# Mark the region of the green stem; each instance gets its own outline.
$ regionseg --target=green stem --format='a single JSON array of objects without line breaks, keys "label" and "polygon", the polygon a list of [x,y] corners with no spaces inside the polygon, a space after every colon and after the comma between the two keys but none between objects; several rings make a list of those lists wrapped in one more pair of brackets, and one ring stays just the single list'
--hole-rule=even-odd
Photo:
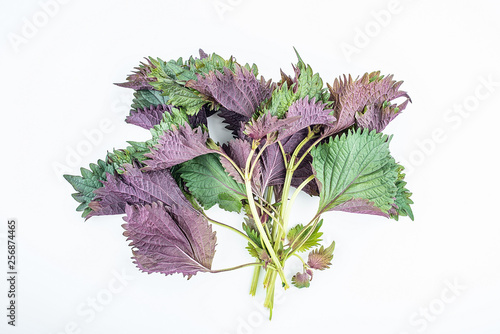
[{"label": "green stem", "polygon": [[292,179],[294,173],[300,164],[295,164],[295,160],[303,146],[314,136],[314,132],[309,129],[308,135],[303,139],[295,149],[290,160],[287,165],[285,162],[286,169],[286,173],[285,180],[283,186],[283,191],[281,200],[280,215],[283,220],[283,228],[278,231],[275,237],[275,241],[278,246],[275,245],[275,251],[277,251],[279,244],[283,238],[286,232],[288,225],[288,218],[287,213],[289,214],[290,209],[292,203],[289,203],[288,198],[289,193]]},{"label": "green stem", "polygon": [[254,263],[250,263],[244,264],[237,266],[223,269],[215,270],[210,270],[211,273],[217,273],[230,271],[246,267],[251,266],[262,266],[262,263],[258,262]]},{"label": "green stem", "polygon": [[286,280],[283,270],[282,265],[275,252],[262,226],[262,223],[257,210],[251,187],[251,175],[247,172],[249,172],[249,167],[257,145],[253,143],[251,151],[247,159],[245,171],[245,175],[244,179],[247,197],[248,203],[256,226],[259,231],[261,238],[267,249],[269,254],[275,265],[286,290],[289,286]]},{"label": "green stem", "polygon": [[287,205],[285,213],[283,219],[284,221],[288,221],[291,211],[291,210],[296,199],[296,198],[300,192],[307,184],[308,183],[316,177],[313,175],[311,175],[300,184],[296,189],[292,195]]},{"label": "green stem", "polygon": [[244,174],[243,172],[235,162],[227,155],[224,152],[216,150],[215,153],[219,154],[220,155],[230,162],[242,178],[243,178]]},{"label": "green stem", "polygon": [[224,227],[230,230],[235,232],[243,237],[255,247],[259,248],[255,242],[246,235],[246,234],[239,230],[235,228],[218,221],[212,219],[205,215],[205,216],[207,219],[208,220],[214,224]]},{"label": "green stem", "polygon": [[269,283],[266,290],[266,298],[264,302],[264,307],[265,307],[269,308],[270,312],[270,318],[269,316],[270,321],[272,318],[272,314],[274,303],[274,298],[277,274],[275,270],[272,273],[271,271]]},{"label": "green stem", "polygon": [[299,258],[302,263],[304,267],[308,267],[304,260],[303,261],[302,257],[297,254],[292,254],[296,257]]},{"label": "green stem", "polygon": [[258,281],[260,276],[261,266],[256,266],[254,269],[254,271],[251,286],[250,291],[250,295],[255,296],[258,284]]}]

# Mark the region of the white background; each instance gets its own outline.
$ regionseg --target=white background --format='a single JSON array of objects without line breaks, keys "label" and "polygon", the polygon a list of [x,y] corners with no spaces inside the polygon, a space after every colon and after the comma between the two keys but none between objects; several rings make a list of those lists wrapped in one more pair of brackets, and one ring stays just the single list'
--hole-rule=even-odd
[{"label": "white background", "polygon": [[[282,333],[286,333],[455,334],[500,334],[500,232],[498,212],[498,131],[500,95],[500,7],[497,1],[367,1],[266,1],[262,0],[154,1],[1,1],[1,123],[0,267],[6,272],[6,221],[12,217],[18,219],[18,327],[6,326],[7,283],[0,274],[0,333]],[[278,81],[280,68],[289,73],[296,60],[292,45],[328,84],[344,72],[356,75],[375,70],[394,74],[414,101],[384,132],[394,134],[391,153],[408,167],[408,187],[413,191],[415,222],[403,217],[399,222],[376,217],[336,213],[325,214],[324,241],[337,241],[332,269],[316,273],[309,289],[292,288],[278,295],[272,322],[261,308],[263,293],[252,299],[248,294],[252,268],[221,274],[200,274],[187,281],[180,276],[147,275],[138,271],[130,260],[131,252],[123,236],[120,216],[93,218],[85,222],[75,210],[77,204],[70,196],[74,189],[61,178],[63,173],[78,174],[79,168],[104,157],[108,149],[124,147],[126,140],[146,140],[149,132],[123,122],[131,104],[132,91],[111,85],[122,81],[145,55],[167,60],[197,54],[198,48],[258,65],[262,75]],[[218,229],[218,247],[213,267],[217,269],[249,262],[244,240]],[[293,214],[295,222],[305,222],[314,210],[318,200],[302,196]],[[239,228],[242,218],[213,208],[209,214]],[[285,270],[290,278],[301,266],[292,260]],[[94,143],[89,143],[85,133],[94,133]],[[115,278],[118,272],[125,276],[123,284]],[[96,298],[98,312],[89,305]]]}]

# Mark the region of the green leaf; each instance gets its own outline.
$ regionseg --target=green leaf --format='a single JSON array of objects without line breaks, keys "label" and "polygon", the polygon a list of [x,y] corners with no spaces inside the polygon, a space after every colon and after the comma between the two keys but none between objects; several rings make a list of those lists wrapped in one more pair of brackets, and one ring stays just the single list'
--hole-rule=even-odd
[{"label": "green leaf", "polygon": [[242,223],[242,227],[244,231],[251,240],[257,244],[261,248],[263,248],[261,242],[259,234],[259,232],[248,225],[249,224]]},{"label": "green leaf", "polygon": [[139,90],[134,92],[134,97],[132,107],[132,109],[136,110],[144,108],[148,108],[151,106],[166,105],[169,97],[163,96],[161,92],[154,90]]},{"label": "green leaf", "polygon": [[397,188],[397,192],[395,198],[394,206],[392,210],[390,210],[390,216],[397,221],[400,216],[408,216],[412,220],[414,220],[414,216],[412,210],[410,206],[414,202],[409,197],[413,194],[409,190],[405,188],[407,182],[403,181],[405,174],[401,172],[404,170],[404,166],[398,165],[399,169],[398,179],[395,184]]},{"label": "green leaf", "polygon": [[82,176],[67,175],[63,175],[66,180],[70,183],[77,192],[71,195],[77,202],[81,203],[76,210],[79,211],[83,211],[82,217],[86,217],[92,210],[87,206],[95,198],[94,190],[102,187],[103,185],[100,181],[106,180],[106,173],[114,173],[113,165],[102,160],[98,160],[97,164],[90,164],[89,166],[90,170],[83,168],[80,169]]},{"label": "green leaf", "polygon": [[192,57],[189,59],[189,63],[190,69],[194,72],[201,74],[206,74],[213,70],[213,72],[218,71],[224,74],[224,68],[228,68],[229,70],[234,71],[234,65],[235,61],[233,57],[231,57],[227,60],[217,54],[213,53],[202,59],[196,59]]},{"label": "green leaf", "polygon": [[297,68],[301,71],[298,77],[298,88],[297,92],[298,98],[296,99],[301,99],[307,96],[309,97],[309,99],[315,98],[316,102],[322,101],[324,104],[328,101],[330,94],[328,90],[323,87],[323,81],[319,75],[319,73],[314,73],[310,65],[304,63],[301,58],[296,49],[295,51],[298,58]]},{"label": "green leaf", "polygon": [[364,213],[374,213],[381,212],[387,216],[388,211],[392,208],[397,192],[398,171],[399,167],[391,156],[388,148],[390,140],[386,135],[367,130],[354,132],[350,131],[347,135],[337,136],[326,143],[318,146],[311,151],[313,158],[312,165],[321,184],[319,212],[334,210],[338,206],[354,199],[366,200],[372,206],[368,210],[366,206]]},{"label": "green leaf", "polygon": [[194,115],[198,113],[202,106],[208,102],[198,95],[196,91],[190,88],[182,86],[175,82],[171,81],[167,81],[163,82],[156,82],[152,84],[155,88],[161,90],[163,95],[168,96],[168,104],[170,104],[184,109],[186,113],[190,115]]},{"label": "green leaf", "polygon": [[177,171],[180,175],[189,190],[202,206],[207,210],[217,203],[223,210],[240,212],[242,207],[242,200],[246,198],[244,185],[236,182],[224,169],[217,154],[213,153],[199,156],[182,164]]},{"label": "green leaf", "polygon": [[164,113],[163,118],[161,122],[150,129],[152,135],[152,139],[148,140],[146,143],[147,146],[151,147],[157,144],[157,140],[166,132],[173,130],[173,127],[177,128],[180,126],[185,126],[188,122],[188,118],[186,114],[182,111],[176,108],[172,108],[172,113],[166,112]]},{"label": "green leaf", "polygon": [[[293,92],[295,85],[289,88],[286,81],[281,87],[273,91],[272,95],[268,109],[272,116],[275,116],[279,118],[283,118],[291,105],[298,100],[298,94]],[[263,111],[262,114],[266,114]]]},{"label": "green leaf", "polygon": [[151,63],[156,67],[152,69],[150,76],[160,80],[168,79],[173,80],[179,83],[182,82],[186,82],[189,80],[196,80],[196,74],[192,71],[188,65],[184,64],[184,63],[181,57],[177,61],[173,60],[166,62],[158,58],[154,59],[150,57]]},{"label": "green leaf", "polygon": [[[287,238],[291,246],[293,244],[297,246],[302,243],[305,238],[308,234],[312,226],[310,226],[305,229],[303,224],[298,224],[288,231]],[[308,250],[313,247],[318,246],[321,241],[322,232],[318,232],[323,223],[323,220],[320,220],[316,227],[310,236],[305,242],[302,246],[297,249],[298,252],[303,252]],[[301,231],[302,235],[298,238]]]}]

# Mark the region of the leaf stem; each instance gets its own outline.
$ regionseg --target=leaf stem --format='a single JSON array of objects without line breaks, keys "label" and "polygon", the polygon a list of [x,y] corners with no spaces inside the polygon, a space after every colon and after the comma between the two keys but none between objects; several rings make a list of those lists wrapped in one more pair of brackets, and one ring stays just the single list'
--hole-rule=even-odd
[{"label": "leaf stem", "polygon": [[254,271],[251,286],[250,291],[250,295],[255,296],[257,290],[258,282],[260,276],[261,266],[256,266],[254,269]]},{"label": "leaf stem", "polygon": [[253,266],[262,266],[262,263],[260,262],[257,262],[253,263],[248,263],[240,265],[233,267],[223,269],[215,270],[210,270],[211,273],[217,273],[230,271],[235,270],[246,267]]},{"label": "leaf stem", "polygon": [[209,217],[205,215],[206,218],[212,223],[226,228],[237,233],[242,236],[250,243],[255,247],[260,248],[257,244],[244,233],[241,231],[233,227],[223,223],[210,218]]},{"label": "leaf stem", "polygon": [[289,286],[286,280],[283,270],[282,265],[275,252],[272,245],[266,235],[266,233],[263,228],[261,220],[259,216],[253,195],[251,187],[251,176],[249,173],[249,168],[251,161],[256,149],[255,141],[252,146],[252,149],[247,159],[245,171],[245,175],[244,179],[248,202],[255,224],[259,232],[263,242],[268,250],[269,254],[275,265],[286,290]]}]

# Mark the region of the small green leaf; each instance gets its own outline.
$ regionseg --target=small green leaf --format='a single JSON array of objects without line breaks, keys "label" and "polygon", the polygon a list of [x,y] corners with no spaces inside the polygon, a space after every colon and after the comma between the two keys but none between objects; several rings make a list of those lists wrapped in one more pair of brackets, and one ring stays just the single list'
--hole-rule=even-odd
[{"label": "small green leaf", "polygon": [[[291,246],[293,244],[295,247],[302,243],[312,227],[312,226],[305,228],[302,224],[298,224],[289,230],[288,235],[287,233],[287,238]],[[313,247],[318,246],[320,241],[321,241],[321,237],[323,233],[319,231],[323,223],[323,220],[320,220],[316,227],[310,236],[305,242],[302,246],[297,249],[298,252],[303,252],[308,250]],[[302,233],[299,239],[297,239],[301,231]]]},{"label": "small green leaf", "polygon": [[182,164],[177,172],[179,173],[189,190],[202,206],[206,209],[208,209],[217,203],[223,210],[240,212],[243,205],[241,201],[246,198],[244,185],[236,182],[224,169],[217,154],[212,153],[199,156]]},{"label": "small green leaf", "polygon": [[83,168],[80,169],[82,176],[67,175],[63,175],[66,180],[70,183],[77,192],[71,195],[77,202],[81,203],[76,210],[79,211],[83,211],[82,217],[86,217],[92,210],[87,206],[95,198],[94,190],[102,187],[104,185],[100,182],[106,180],[106,173],[114,173],[113,165],[102,160],[98,160],[97,164],[90,164],[89,166],[90,170]]}]

